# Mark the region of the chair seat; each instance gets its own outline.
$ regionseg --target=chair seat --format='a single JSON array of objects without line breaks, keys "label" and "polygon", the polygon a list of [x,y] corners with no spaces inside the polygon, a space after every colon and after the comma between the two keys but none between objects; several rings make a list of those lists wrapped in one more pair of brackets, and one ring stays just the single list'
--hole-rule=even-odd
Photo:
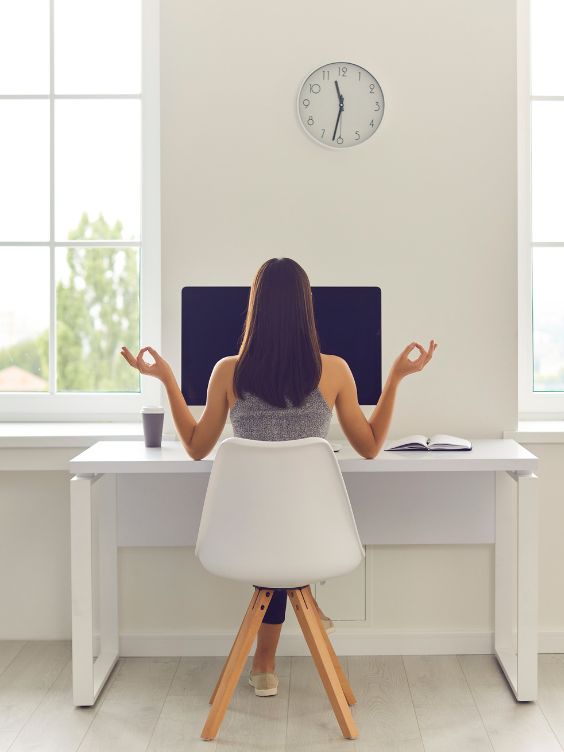
[{"label": "chair seat", "polygon": [[233,437],[221,442],[212,467],[196,544],[196,555],[207,570],[219,576],[247,583],[266,582],[273,588],[293,588],[347,574],[360,565],[364,554],[340,468],[329,443],[323,438],[315,437],[286,441],[258,441]]}]

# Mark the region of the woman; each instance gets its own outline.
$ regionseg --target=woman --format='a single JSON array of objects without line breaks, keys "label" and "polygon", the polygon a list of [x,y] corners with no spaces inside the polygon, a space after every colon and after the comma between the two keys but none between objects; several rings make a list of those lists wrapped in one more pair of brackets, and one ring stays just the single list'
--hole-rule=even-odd
[{"label": "woman", "polygon": [[[226,357],[217,362],[210,377],[206,406],[198,422],[190,412],[169,364],[151,347],[143,347],[136,357],[124,346],[121,354],[133,368],[161,380],[166,389],[178,436],[189,455],[195,460],[202,459],[211,451],[222,433],[229,412],[235,436],[263,440],[287,440],[311,436],[327,437],[332,411],[334,406],[342,429],[353,448],[365,458],[373,458],[379,453],[389,429],[398,385],[406,375],[422,370],[432,357],[437,344],[431,339],[428,351],[416,342],[410,343],[394,361],[377,405],[368,420],[360,409],[354,378],[346,361],[337,356],[320,353],[309,280],[301,266],[290,258],[272,258],[259,268],[251,287],[243,338],[238,355]],[[275,591],[260,628],[249,681],[259,696],[276,695],[278,682],[275,672],[275,653],[285,615],[286,590]],[[142,358],[146,350],[156,360],[151,366]],[[319,610],[325,628],[332,628],[332,622]],[[414,361],[408,355],[416,348],[421,352]]]}]

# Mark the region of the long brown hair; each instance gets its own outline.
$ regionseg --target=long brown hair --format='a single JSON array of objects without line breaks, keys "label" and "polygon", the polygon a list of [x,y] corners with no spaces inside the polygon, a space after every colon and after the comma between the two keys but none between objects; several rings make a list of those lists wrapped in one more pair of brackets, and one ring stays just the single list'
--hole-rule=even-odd
[{"label": "long brown hair", "polygon": [[315,321],[310,283],[307,274],[301,266],[291,258],[272,258],[262,264],[256,274],[251,287],[247,313],[239,355],[234,374],[234,392],[242,400],[246,391],[258,396],[273,406],[287,407],[286,397],[294,407],[301,405],[304,399],[319,383],[322,369],[319,341]]}]

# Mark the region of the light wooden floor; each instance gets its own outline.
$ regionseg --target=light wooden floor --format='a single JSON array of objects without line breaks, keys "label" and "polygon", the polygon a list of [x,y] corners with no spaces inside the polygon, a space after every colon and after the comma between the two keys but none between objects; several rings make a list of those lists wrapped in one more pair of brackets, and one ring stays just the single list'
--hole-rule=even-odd
[{"label": "light wooden floor", "polygon": [[0,641],[0,752],[115,752],[187,752],[256,751],[329,752],[340,749],[349,752],[546,752],[564,749],[564,654],[539,655],[539,700],[535,703],[517,703],[492,655],[430,656],[377,656],[344,658],[343,664],[359,701],[353,712],[361,732],[356,742],[343,739],[310,658],[278,658],[279,695],[269,698],[256,698],[244,673],[216,742],[203,742],[198,738],[208,710],[208,698],[222,667],[222,658],[121,658],[94,708],[76,708],[72,705],[70,641],[33,642]]}]

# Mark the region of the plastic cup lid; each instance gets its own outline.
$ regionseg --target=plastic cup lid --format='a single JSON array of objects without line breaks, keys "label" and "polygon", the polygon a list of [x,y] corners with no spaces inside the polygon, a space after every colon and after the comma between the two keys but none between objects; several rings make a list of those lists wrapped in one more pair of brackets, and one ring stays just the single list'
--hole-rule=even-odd
[{"label": "plastic cup lid", "polygon": [[143,406],[141,410],[142,413],[149,414],[157,414],[164,413],[164,408],[161,406]]}]

